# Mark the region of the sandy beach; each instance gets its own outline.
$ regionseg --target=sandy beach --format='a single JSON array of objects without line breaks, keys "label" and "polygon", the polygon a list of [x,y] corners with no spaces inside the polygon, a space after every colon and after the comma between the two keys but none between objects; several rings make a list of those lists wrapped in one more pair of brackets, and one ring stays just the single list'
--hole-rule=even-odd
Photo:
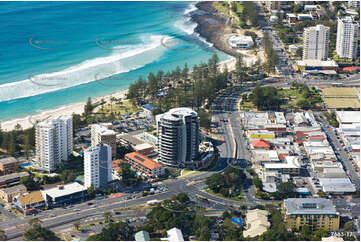
[{"label": "sandy beach", "polygon": [[[50,116],[68,115],[72,115],[73,113],[77,114],[81,114],[83,113],[86,102],[77,103],[54,109],[45,111],[41,113],[27,116],[22,118],[15,119],[7,121],[1,122],[1,126],[2,130],[9,131],[13,130],[16,125],[19,124],[21,125],[23,129],[31,128],[37,121],[40,121]],[[113,97],[118,98],[125,99],[126,97],[127,90],[123,90],[118,92],[104,96],[100,97],[92,98],[92,101],[95,102],[101,101],[102,98],[103,100],[110,104],[110,98]]]}]

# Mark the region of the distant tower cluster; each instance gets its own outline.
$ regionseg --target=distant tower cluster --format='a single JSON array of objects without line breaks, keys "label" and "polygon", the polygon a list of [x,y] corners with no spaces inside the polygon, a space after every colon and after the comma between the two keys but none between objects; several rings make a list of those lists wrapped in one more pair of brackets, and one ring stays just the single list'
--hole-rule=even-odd
[{"label": "distant tower cluster", "polygon": [[350,16],[347,16],[343,18],[338,18],[337,30],[336,51],[337,55],[342,58],[356,59],[358,51],[358,38],[360,25]]},{"label": "distant tower cluster", "polygon": [[112,179],[112,157],[111,148],[109,145],[99,144],[99,145],[88,147],[84,152],[84,184],[88,189],[92,184],[95,189],[106,189],[109,183]]},{"label": "distant tower cluster", "polygon": [[327,60],[328,56],[328,54],[329,32],[330,28],[322,25],[317,25],[317,26],[306,28],[304,29],[303,38],[304,38],[303,43],[303,60],[309,59],[314,60]]},{"label": "distant tower cluster", "polygon": [[156,116],[158,140],[159,161],[164,164],[179,167],[192,163],[198,157],[199,141],[199,120],[196,112],[189,108],[181,107],[183,108],[174,108],[165,113]]},{"label": "distant tower cluster", "polygon": [[35,143],[36,155],[36,162],[39,168],[49,172],[56,170],[56,164],[59,162],[68,160],[73,151],[73,137],[72,116],[60,116],[56,118],[50,118],[36,124],[35,127],[36,145]]}]

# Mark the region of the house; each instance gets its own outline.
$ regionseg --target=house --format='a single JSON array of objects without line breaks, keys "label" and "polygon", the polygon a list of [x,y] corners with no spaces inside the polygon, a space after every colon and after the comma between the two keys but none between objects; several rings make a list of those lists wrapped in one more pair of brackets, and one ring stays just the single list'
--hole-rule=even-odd
[{"label": "house", "polygon": [[26,187],[24,185],[20,184],[21,185],[11,186],[13,187],[4,188],[0,189],[0,199],[5,202],[7,203],[11,203],[12,202],[14,197],[18,195],[27,191]]},{"label": "house", "polygon": [[250,138],[255,139],[270,139],[275,138],[275,133],[271,131],[261,130],[250,130],[249,133]]},{"label": "house", "polygon": [[46,205],[44,197],[42,191],[38,190],[39,191],[26,192],[14,197],[14,202],[17,207],[24,215],[28,215],[36,213],[38,209],[44,209]]},{"label": "house", "polygon": [[63,185],[59,185],[56,187],[48,189],[41,191],[45,199],[47,207],[49,208],[62,206],[87,200],[88,197],[87,188],[80,184],[76,182],[72,183],[71,183]]},{"label": "house", "polygon": [[19,163],[20,163],[16,158],[12,157],[8,157],[6,158],[0,159],[0,174],[4,175],[5,174],[15,173],[15,169],[19,167]]},{"label": "house", "polygon": [[297,16],[295,14],[291,13],[287,13],[286,16],[286,18],[288,22],[288,24],[293,24],[297,22]]},{"label": "house", "polygon": [[154,150],[153,146],[147,143],[142,143],[144,144],[141,144],[134,146],[134,151],[135,151],[142,154],[146,156],[150,155],[155,152],[154,151]]}]

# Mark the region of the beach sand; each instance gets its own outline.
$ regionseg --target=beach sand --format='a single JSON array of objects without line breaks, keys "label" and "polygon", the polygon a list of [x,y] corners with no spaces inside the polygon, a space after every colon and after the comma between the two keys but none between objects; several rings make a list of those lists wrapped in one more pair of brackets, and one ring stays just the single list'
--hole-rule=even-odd
[{"label": "beach sand", "polygon": [[[9,131],[13,130],[17,124],[20,124],[23,129],[31,128],[37,121],[41,121],[50,116],[54,116],[55,117],[61,115],[72,115],[73,113],[77,114],[81,114],[83,113],[86,102],[81,102],[50,110],[45,111],[39,114],[30,115],[25,117],[2,122],[1,125],[2,130]],[[127,90],[124,90],[111,94],[105,96],[93,98],[92,101],[93,103],[98,102],[102,99],[108,103],[110,103],[110,98],[113,97],[118,98],[125,99],[126,97]]]}]

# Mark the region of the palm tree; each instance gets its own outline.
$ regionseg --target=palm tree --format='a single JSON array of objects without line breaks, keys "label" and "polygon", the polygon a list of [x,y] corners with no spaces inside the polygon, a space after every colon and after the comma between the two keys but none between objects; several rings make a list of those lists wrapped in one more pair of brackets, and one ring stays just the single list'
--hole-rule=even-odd
[{"label": "palm tree", "polygon": [[4,230],[0,230],[0,240],[3,241],[7,240],[7,237]]},{"label": "palm tree", "polygon": [[80,221],[78,220],[74,222],[73,225],[74,229],[77,231],[79,231],[80,225]]},{"label": "palm tree", "polygon": [[107,211],[103,213],[104,221],[106,223],[110,223],[112,220],[112,213],[108,211]]}]

